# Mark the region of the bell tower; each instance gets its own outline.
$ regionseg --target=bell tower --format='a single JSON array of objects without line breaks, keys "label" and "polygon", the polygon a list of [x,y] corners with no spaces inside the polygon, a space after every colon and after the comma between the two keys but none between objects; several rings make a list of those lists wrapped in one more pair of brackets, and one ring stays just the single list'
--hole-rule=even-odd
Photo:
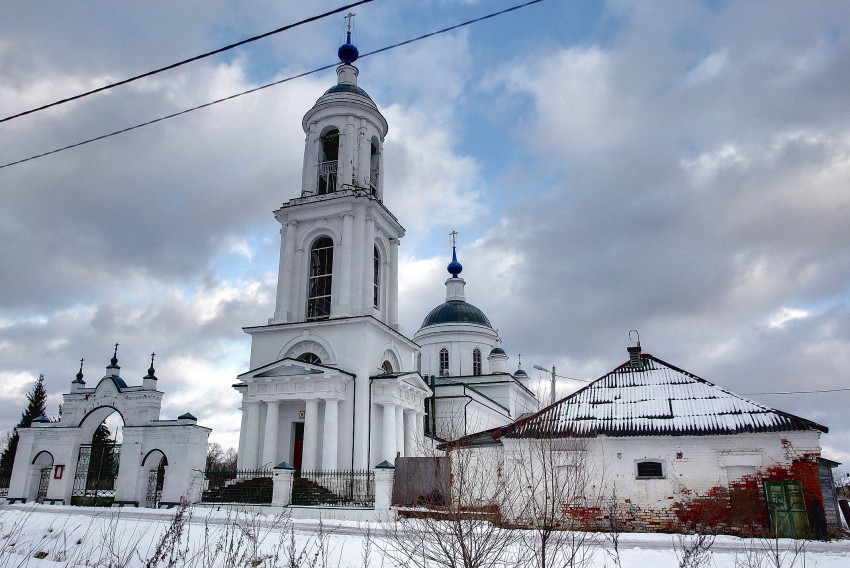
[{"label": "bell tower", "polygon": [[300,196],[284,204],[275,214],[281,225],[281,254],[275,313],[268,323],[287,323],[369,315],[394,328],[398,326],[397,295],[397,249],[404,230],[392,213],[383,206],[382,145],[388,130],[387,122],[365,90],[357,85],[359,71],[353,64],[359,55],[348,34],[348,42],[339,49],[340,64],[337,68],[337,84],[328,89],[305,115],[302,124],[306,136]]},{"label": "bell tower", "polygon": [[305,138],[303,166],[299,190],[274,213],[280,225],[281,241],[275,311],[265,325],[243,328],[251,337],[250,370],[240,375],[236,388],[242,395],[242,424],[240,430],[239,467],[248,469],[288,462],[298,469],[316,470],[362,469],[413,451],[421,434],[427,386],[413,369],[418,345],[398,331],[398,245],[405,232],[398,220],[383,204],[382,146],[389,126],[368,93],[358,85],[357,51],[349,30],[346,43],[340,47],[336,81],[305,114],[302,122]]}]

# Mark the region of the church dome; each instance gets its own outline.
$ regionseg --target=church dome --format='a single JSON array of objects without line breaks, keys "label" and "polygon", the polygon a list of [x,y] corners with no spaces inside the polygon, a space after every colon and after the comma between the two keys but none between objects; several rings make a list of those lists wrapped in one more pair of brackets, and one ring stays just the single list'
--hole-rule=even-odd
[{"label": "church dome", "polygon": [[449,300],[444,303],[434,308],[425,318],[421,326],[423,328],[434,325],[453,323],[465,323],[476,324],[492,328],[492,326],[486,315],[478,308],[462,300]]},{"label": "church dome", "polygon": [[496,347],[491,350],[490,355],[506,355],[506,353],[504,349],[500,347]]}]

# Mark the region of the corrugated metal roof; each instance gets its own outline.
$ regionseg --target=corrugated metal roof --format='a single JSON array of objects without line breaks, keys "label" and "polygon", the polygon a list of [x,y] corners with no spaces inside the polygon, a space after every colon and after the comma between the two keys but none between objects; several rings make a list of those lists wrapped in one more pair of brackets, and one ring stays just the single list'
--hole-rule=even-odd
[{"label": "corrugated metal roof", "polygon": [[642,354],[643,368],[635,369],[627,362],[568,397],[528,417],[491,432],[492,437],[536,437],[543,435],[591,437],[601,434],[612,436],[678,435],[715,435],[748,432],[774,432],[817,429],[827,433],[827,428],[812,421],[777,410],[743,398],[699,377],[647,354]]}]

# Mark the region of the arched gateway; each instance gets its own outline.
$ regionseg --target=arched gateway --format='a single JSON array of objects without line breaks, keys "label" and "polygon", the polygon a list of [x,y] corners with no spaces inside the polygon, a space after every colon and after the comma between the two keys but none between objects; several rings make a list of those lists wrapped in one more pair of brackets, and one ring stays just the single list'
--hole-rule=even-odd
[{"label": "arched gateway", "polygon": [[[178,503],[182,497],[192,502],[200,501],[208,438],[211,429],[197,425],[197,419],[187,412],[174,420],[159,420],[163,392],[158,391],[152,356],[151,365],[140,386],[128,386],[120,376],[116,351],[103,377],[94,388],[86,388],[81,367],[71,385],[71,393],[64,394],[60,421],[52,422],[44,417],[34,420],[31,428],[19,428],[20,436],[7,498],[9,503],[34,501],[56,504],[111,504],[121,506],[167,506]],[[123,420],[123,441],[96,459],[91,444],[95,431],[105,418],[116,411]],[[103,460],[105,455],[116,463],[117,473],[106,483],[93,483],[89,477],[94,470],[91,459]]]}]

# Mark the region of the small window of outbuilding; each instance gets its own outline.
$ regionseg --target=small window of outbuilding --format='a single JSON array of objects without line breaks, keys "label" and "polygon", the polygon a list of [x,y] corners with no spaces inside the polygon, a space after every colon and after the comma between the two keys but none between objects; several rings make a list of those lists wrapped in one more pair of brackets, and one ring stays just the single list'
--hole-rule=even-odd
[{"label": "small window of outbuilding", "polygon": [[643,461],[637,462],[637,479],[660,479],[665,478],[663,464],[661,461],[655,461],[647,460]]}]

